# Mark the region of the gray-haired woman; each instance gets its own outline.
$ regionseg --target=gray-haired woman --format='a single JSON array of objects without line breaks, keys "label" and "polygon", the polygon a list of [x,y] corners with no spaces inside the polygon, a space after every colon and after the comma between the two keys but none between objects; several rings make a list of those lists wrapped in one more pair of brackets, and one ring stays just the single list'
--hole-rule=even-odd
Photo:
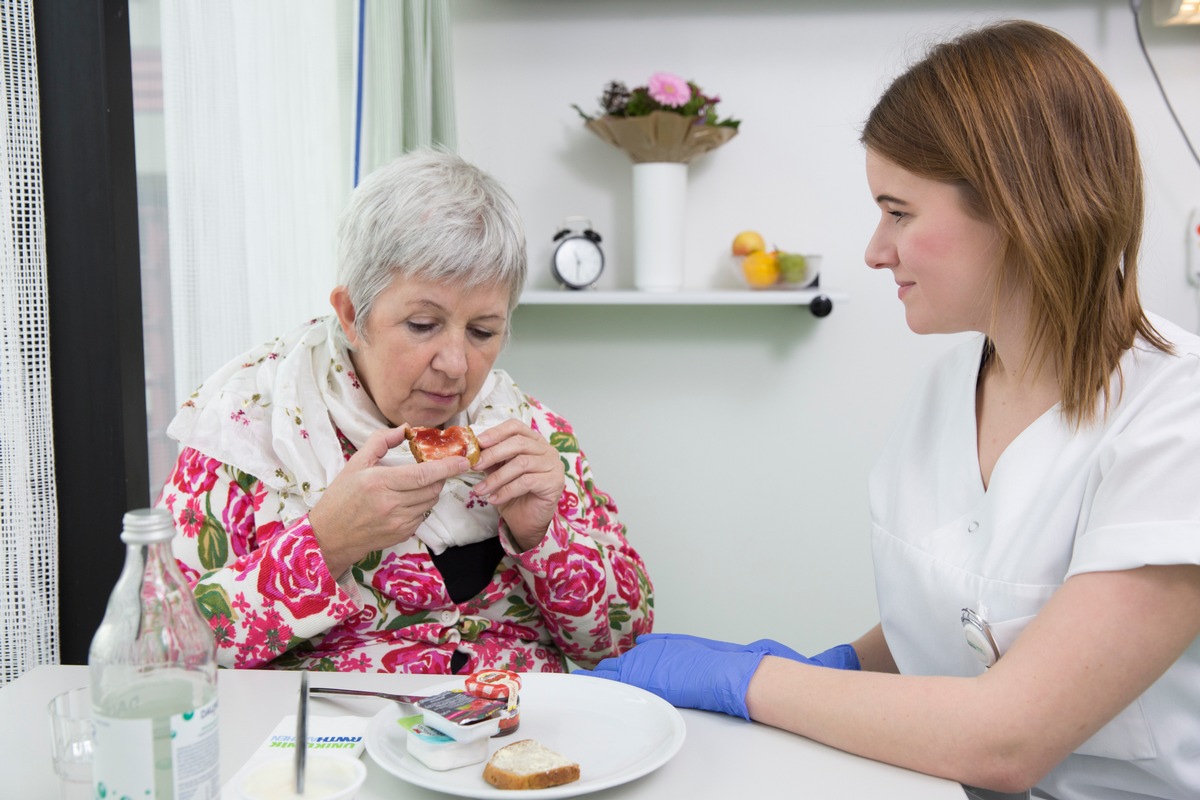
[{"label": "gray-haired woman", "polygon": [[[652,587],[643,562],[626,540],[612,499],[598,490],[569,423],[520,390],[505,372],[493,369],[526,276],[525,240],[517,207],[496,180],[455,155],[429,150],[407,154],[369,176],[354,192],[340,225],[339,284],[330,294],[334,312],[230,361],[185,402],[169,431],[184,447],[159,501],[177,519],[176,553],[218,638],[220,662],[227,666],[450,673],[492,668],[562,672],[568,659],[589,665],[626,649],[652,625]],[[417,463],[404,444],[407,426],[436,427],[470,424],[483,450],[474,468],[462,457]]]}]

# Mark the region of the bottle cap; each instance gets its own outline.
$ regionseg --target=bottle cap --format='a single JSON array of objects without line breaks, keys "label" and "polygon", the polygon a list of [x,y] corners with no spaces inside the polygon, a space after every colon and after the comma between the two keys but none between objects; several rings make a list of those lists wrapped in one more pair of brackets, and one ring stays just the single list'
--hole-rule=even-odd
[{"label": "bottle cap", "polygon": [[170,512],[157,508],[131,510],[123,516],[123,530],[120,537],[126,544],[148,544],[170,540],[175,534],[174,521]]}]

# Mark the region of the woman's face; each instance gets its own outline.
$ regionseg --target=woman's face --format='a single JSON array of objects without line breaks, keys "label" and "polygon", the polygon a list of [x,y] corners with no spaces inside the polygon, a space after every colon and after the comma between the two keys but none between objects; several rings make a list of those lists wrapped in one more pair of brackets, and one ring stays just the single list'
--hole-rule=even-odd
[{"label": "woman's face", "polygon": [[872,195],[881,211],[881,219],[868,245],[864,258],[869,267],[891,269],[910,329],[918,333],[944,333],[966,331],[990,332],[995,272],[999,265],[1003,239],[996,227],[972,216],[966,210],[960,189],[950,184],[920,177],[868,150],[866,158],[867,177]]},{"label": "woman's face", "polygon": [[337,287],[330,296],[343,330],[354,349],[352,359],[359,379],[383,415],[394,425],[441,426],[462,410],[476,397],[506,339],[509,294],[506,287],[484,287],[467,290],[451,284],[398,278],[377,297],[367,322],[365,338],[357,335],[354,328],[354,310],[344,287]]}]

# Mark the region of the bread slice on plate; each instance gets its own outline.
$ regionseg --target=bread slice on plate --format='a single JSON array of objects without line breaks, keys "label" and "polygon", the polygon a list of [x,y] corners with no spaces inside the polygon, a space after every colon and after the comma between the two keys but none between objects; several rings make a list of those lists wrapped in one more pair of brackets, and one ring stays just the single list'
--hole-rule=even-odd
[{"label": "bread slice on plate", "polygon": [[532,739],[525,739],[497,749],[485,767],[483,777],[490,784],[500,789],[520,790],[549,788],[579,780],[580,768],[578,764]]}]

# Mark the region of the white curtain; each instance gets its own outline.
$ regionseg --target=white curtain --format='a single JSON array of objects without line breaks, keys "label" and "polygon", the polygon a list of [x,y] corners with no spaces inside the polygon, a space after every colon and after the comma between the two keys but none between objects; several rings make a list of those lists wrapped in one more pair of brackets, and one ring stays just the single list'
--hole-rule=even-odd
[{"label": "white curtain", "polygon": [[36,58],[32,0],[4,0],[0,5],[0,57],[3,67],[0,102],[6,110],[0,142],[0,404],[0,686],[11,681],[33,666],[59,662],[58,632],[57,511],[51,418],[47,291]]},{"label": "white curtain", "polygon": [[163,0],[161,15],[163,86],[176,396],[181,403],[210,373],[241,351],[288,330],[307,318],[329,313],[328,295],[336,279],[336,221],[357,176],[418,144],[454,145],[447,0],[312,0],[300,9],[290,0]]},{"label": "white curtain", "polygon": [[374,0],[366,5],[363,56],[363,115],[359,141],[361,157],[356,177],[361,177],[403,153],[422,146],[439,146],[452,150],[456,149],[449,11],[445,0],[397,2],[390,0]]},{"label": "white curtain", "polygon": [[239,352],[292,328],[306,317],[324,314],[334,275],[334,220],[349,184],[351,18],[338,10],[351,7],[335,0],[306,3],[302,12],[287,0],[164,0],[161,11],[164,130],[166,142],[170,278],[177,400],[182,401],[209,374]]}]

